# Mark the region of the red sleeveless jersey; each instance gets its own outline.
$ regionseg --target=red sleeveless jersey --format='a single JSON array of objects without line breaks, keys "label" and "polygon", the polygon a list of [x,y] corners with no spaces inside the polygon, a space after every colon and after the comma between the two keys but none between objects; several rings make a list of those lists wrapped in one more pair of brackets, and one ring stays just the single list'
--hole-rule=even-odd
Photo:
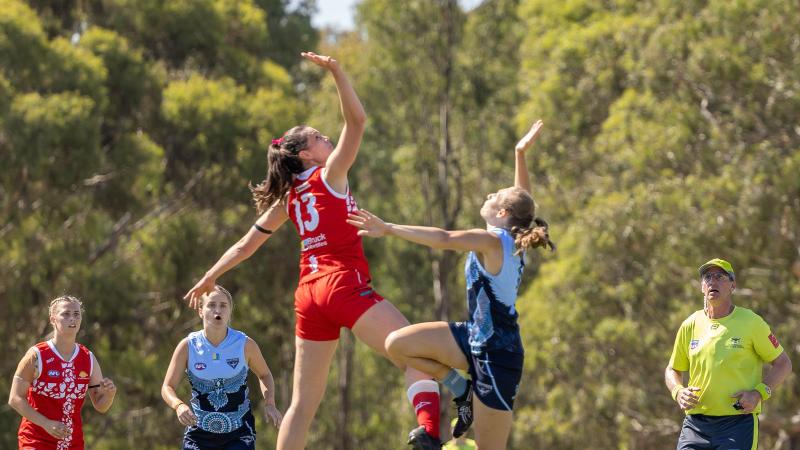
[{"label": "red sleeveless jersey", "polygon": [[89,385],[92,368],[92,357],[88,349],[77,343],[74,353],[66,361],[55,351],[50,341],[38,343],[35,347],[38,351],[38,378],[34,380],[28,391],[27,400],[34,409],[49,419],[64,422],[72,432],[66,439],[58,440],[37,425],[23,418],[18,433],[19,446],[24,449],[49,450],[84,450],[84,443],[80,411]]},{"label": "red sleeveless jersey", "polygon": [[357,270],[369,280],[369,270],[362,246],[361,237],[357,235],[357,228],[346,222],[348,213],[357,211],[357,205],[349,190],[344,194],[337,193],[323,180],[321,167],[314,167],[296,176],[287,198],[287,212],[301,239],[300,284],[340,270],[352,269]]}]

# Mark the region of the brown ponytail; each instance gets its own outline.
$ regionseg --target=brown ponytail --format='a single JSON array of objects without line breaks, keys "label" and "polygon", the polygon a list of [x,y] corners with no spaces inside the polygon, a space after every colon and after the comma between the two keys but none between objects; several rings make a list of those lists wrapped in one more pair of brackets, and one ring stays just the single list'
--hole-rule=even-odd
[{"label": "brown ponytail", "polygon": [[534,216],[536,205],[529,193],[523,189],[515,187],[506,192],[501,201],[501,208],[509,212],[508,223],[511,232],[515,239],[516,255],[533,248],[549,246],[552,252],[556,250],[555,244],[550,240],[548,230],[549,226],[545,220]]},{"label": "brown ponytail", "polygon": [[556,245],[549,239],[548,225],[546,221],[540,218],[536,217],[528,227],[515,226],[511,228],[511,232],[514,236],[516,249],[515,256],[529,249],[549,246],[552,252],[556,250]]},{"label": "brown ponytail", "polygon": [[254,202],[258,213],[262,214],[276,202],[282,199],[290,188],[295,174],[299,174],[304,170],[303,163],[299,156],[299,152],[307,148],[307,136],[313,129],[304,125],[298,125],[286,132],[282,138],[273,140],[267,151],[267,174],[265,180],[255,186],[251,184],[248,185],[252,193]]}]

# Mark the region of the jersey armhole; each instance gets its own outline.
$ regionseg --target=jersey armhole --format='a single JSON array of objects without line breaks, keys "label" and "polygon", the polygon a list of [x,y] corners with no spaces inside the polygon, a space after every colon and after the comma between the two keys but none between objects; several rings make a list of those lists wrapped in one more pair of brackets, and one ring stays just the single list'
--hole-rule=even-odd
[{"label": "jersey armhole", "polygon": [[36,371],[35,375],[34,380],[36,380],[42,375],[43,367],[42,358],[41,353],[38,347],[34,347],[37,356],[36,361],[36,367],[35,369]]},{"label": "jersey armhole", "polygon": [[320,172],[320,179],[330,194],[338,198],[343,200],[347,198],[349,194],[349,181],[346,185],[346,189],[344,194],[339,193],[330,186],[325,178],[324,174],[325,169],[323,167]]},{"label": "jersey armhole", "polygon": [[93,374],[94,368],[94,361],[95,359],[93,353],[90,351],[88,351],[89,355],[90,363],[90,370],[89,375],[90,373],[90,379]]}]

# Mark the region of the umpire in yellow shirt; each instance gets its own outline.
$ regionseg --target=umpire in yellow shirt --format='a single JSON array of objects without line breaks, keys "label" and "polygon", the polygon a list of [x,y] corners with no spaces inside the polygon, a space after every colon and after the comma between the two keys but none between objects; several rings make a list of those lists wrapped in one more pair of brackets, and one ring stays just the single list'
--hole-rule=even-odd
[{"label": "umpire in yellow shirt", "polygon": [[[767,323],[753,311],[733,304],[732,295],[736,287],[734,270],[729,262],[716,258],[700,266],[701,290],[704,296],[704,309],[695,312],[680,325],[669,364],[665,371],[665,382],[673,397],[686,414],[676,450],[748,450],[757,448],[758,434],[758,415],[761,410],[761,403],[769,398],[774,390],[792,371],[791,362]],[[689,371],[688,387],[683,385],[683,372]],[[762,368],[764,363],[771,365],[762,379]]]}]

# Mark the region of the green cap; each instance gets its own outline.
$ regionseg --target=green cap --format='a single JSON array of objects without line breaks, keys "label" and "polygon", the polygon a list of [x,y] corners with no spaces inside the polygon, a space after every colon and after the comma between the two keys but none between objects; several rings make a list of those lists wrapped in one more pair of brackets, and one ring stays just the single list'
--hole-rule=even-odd
[{"label": "green cap", "polygon": [[707,269],[713,267],[717,267],[728,273],[731,279],[735,279],[734,271],[731,264],[727,261],[719,258],[715,258],[710,260],[698,268],[701,278]]}]

